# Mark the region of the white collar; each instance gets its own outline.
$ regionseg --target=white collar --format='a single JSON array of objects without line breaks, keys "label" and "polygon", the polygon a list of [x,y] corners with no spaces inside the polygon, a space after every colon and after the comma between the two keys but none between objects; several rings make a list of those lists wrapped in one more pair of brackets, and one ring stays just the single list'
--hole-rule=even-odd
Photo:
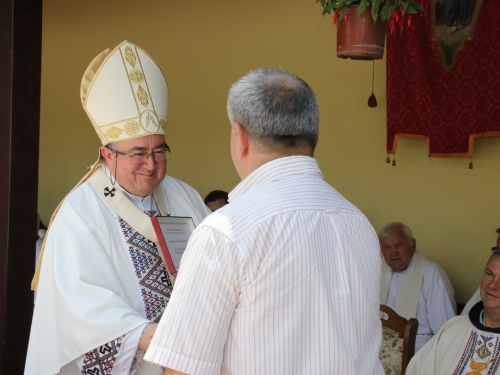
[{"label": "white collar", "polygon": [[292,175],[315,175],[319,178],[324,178],[315,159],[308,156],[289,156],[275,159],[264,164],[252,172],[235,187],[229,194],[229,200],[230,202],[239,196],[243,195],[249,190],[268,181],[275,180]]}]

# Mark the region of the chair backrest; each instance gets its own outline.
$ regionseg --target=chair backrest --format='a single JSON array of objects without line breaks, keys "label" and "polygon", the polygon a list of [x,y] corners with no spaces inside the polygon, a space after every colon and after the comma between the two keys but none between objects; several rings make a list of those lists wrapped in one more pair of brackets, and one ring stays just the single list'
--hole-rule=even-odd
[{"label": "chair backrest", "polygon": [[401,375],[405,375],[406,368],[415,351],[415,343],[418,326],[418,320],[414,318],[406,319],[397,314],[394,310],[385,305],[380,305],[380,311],[387,314],[387,319],[381,318],[382,326],[389,328],[401,334],[403,338],[402,351]]}]

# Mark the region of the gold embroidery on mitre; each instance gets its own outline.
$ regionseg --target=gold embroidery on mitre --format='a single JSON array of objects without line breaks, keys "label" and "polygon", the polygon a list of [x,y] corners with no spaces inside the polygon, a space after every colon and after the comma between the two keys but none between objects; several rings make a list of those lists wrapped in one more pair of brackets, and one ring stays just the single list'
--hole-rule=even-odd
[{"label": "gold embroidery on mitre", "polygon": [[146,119],[146,128],[150,128],[148,127],[152,124],[154,125],[156,129],[158,129],[158,125],[155,120],[151,113],[148,113]]},{"label": "gold embroidery on mitre", "polygon": [[119,137],[121,135],[122,131],[122,130],[118,128],[113,126],[113,127],[107,129],[105,133],[105,136],[108,138],[114,139]]},{"label": "gold embroidery on mitre", "polygon": [[125,49],[125,57],[128,62],[134,67],[135,67],[136,61],[136,57],[131,47],[129,46],[128,45]]},{"label": "gold embroidery on mitre", "polygon": [[140,124],[143,130],[147,133],[155,133],[159,131],[159,124],[160,122],[158,116],[153,111],[149,110],[146,110],[141,113],[140,121]]},{"label": "gold embroidery on mitre", "polygon": [[137,91],[137,97],[143,106],[147,107],[148,105],[148,96],[145,90],[140,86],[139,87]]},{"label": "gold embroidery on mitre", "polygon": [[131,120],[132,121],[127,121],[126,125],[125,123],[124,129],[125,133],[130,136],[133,136],[139,133],[140,128],[139,124],[135,121]]},{"label": "gold embroidery on mitre", "polygon": [[130,77],[131,81],[137,84],[139,84],[143,82],[143,73],[138,70],[135,69],[130,72]]},{"label": "gold embroidery on mitre", "polygon": [[159,118],[159,120],[160,128],[164,131],[166,128],[166,120],[163,118]]}]

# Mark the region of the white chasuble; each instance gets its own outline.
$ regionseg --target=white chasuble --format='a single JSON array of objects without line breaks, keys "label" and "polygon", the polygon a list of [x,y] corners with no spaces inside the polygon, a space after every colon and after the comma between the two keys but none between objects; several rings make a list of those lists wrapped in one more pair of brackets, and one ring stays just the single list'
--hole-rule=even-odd
[{"label": "white chasuble", "polygon": [[[141,251],[147,251],[151,243],[129,232],[126,226],[121,227],[119,217],[101,197],[104,191],[95,191],[88,182],[83,182],[65,198],[47,233],[36,302],[25,369],[25,375],[79,374],[66,371],[76,359],[88,352],[119,338],[150,322],[144,307],[150,309],[153,319],[157,318],[157,306],[166,303],[166,298],[162,303],[155,288],[164,275],[157,267],[147,268],[144,264],[143,271],[147,269],[143,287],[139,286],[137,269],[142,267]],[[197,192],[189,186],[167,175],[159,187],[171,215],[192,217],[197,226],[209,212]],[[139,258],[133,262],[127,240],[145,246],[136,252]],[[147,367],[154,368],[156,374],[159,368],[143,362],[139,374]],[[151,301],[144,301],[144,295],[151,295]],[[128,239],[124,235],[124,229],[129,235]],[[108,190],[112,191],[113,186],[109,184]],[[137,211],[149,220],[143,212]]]},{"label": "white chasuble", "polygon": [[497,374],[500,364],[500,329],[487,328],[482,325],[479,318],[484,306],[481,301],[473,307],[468,315],[461,315],[450,319],[432,339],[417,352],[410,362],[406,371],[406,375],[446,375],[450,374],[457,375],[490,375]]}]

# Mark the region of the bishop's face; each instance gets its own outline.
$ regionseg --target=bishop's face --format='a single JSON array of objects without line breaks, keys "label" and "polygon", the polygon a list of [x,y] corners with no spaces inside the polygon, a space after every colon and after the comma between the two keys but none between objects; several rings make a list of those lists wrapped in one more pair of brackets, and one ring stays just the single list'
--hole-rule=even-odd
[{"label": "bishop's face", "polygon": [[416,245],[415,241],[412,246],[408,242],[405,236],[402,233],[396,232],[381,241],[381,250],[387,264],[395,271],[400,272],[407,268],[416,250]]},{"label": "bishop's face", "polygon": [[158,160],[151,155],[141,161],[122,154],[130,155],[140,153],[146,153],[150,154],[156,151],[164,150],[166,146],[164,135],[155,134],[117,143],[113,146],[118,153],[111,153],[109,159],[106,157],[107,164],[111,172],[116,175],[116,180],[125,190],[134,195],[143,197],[149,195],[164,178],[166,171],[166,159]]}]

